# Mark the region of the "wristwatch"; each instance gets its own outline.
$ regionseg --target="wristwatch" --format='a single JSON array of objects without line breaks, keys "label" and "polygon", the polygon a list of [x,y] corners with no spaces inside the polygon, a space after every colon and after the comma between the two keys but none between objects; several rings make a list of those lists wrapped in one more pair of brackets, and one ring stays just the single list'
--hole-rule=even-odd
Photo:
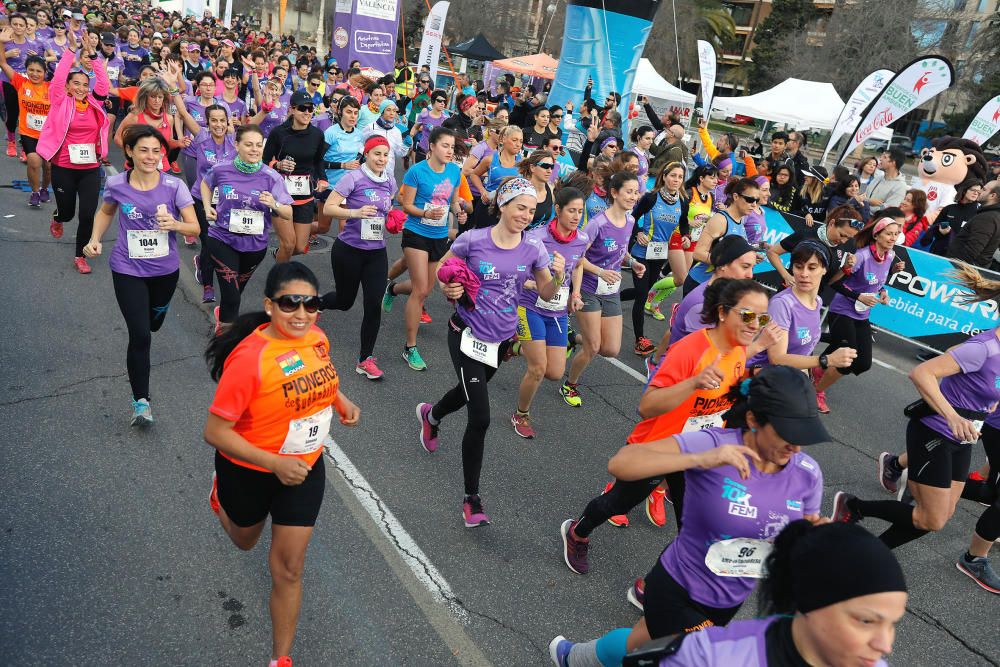
[{"label": "wristwatch", "polygon": [[819,356],[819,365],[821,369],[826,370],[829,364],[828,357],[825,353]]}]

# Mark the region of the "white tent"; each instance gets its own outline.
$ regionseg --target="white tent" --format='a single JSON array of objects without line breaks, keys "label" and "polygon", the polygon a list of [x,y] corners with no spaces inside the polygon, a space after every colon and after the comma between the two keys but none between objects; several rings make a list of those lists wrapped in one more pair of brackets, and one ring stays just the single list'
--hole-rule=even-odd
[{"label": "white tent", "polygon": [[831,84],[790,78],[768,90],[752,95],[740,97],[714,97],[712,111],[724,113],[727,117],[737,114],[788,125],[798,129],[808,128],[832,130],[845,103]]},{"label": "white tent", "polygon": [[[689,123],[696,100],[696,96],[672,85],[659,75],[648,59],[641,57],[636,73],[630,97],[630,101],[634,104],[638,96],[643,95],[649,98],[650,105],[661,115],[670,110],[677,112],[684,121],[685,126]],[[640,117],[645,116],[639,109]]]}]

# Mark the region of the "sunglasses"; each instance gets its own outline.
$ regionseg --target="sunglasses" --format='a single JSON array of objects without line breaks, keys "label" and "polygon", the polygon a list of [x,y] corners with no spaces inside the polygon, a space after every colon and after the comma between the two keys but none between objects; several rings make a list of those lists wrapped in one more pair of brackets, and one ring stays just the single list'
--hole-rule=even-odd
[{"label": "sunglasses", "polygon": [[745,201],[750,204],[754,204],[759,202],[761,198],[757,197],[750,197],[740,194],[739,196]]},{"label": "sunglasses", "polygon": [[315,313],[321,308],[322,302],[320,296],[308,295],[283,295],[271,299],[279,308],[283,313],[292,313],[297,311],[300,305],[304,307],[307,313]]},{"label": "sunglasses", "polygon": [[433,103],[446,103],[446,100],[442,98],[437,98],[433,100]]},{"label": "sunglasses", "polygon": [[864,229],[865,225],[865,221],[851,218],[840,218],[836,220],[839,223],[845,222],[849,223],[850,227],[856,230],[860,230]]},{"label": "sunglasses", "polygon": [[295,107],[297,111],[303,112],[307,112],[312,113],[314,110],[314,105],[310,104],[306,104],[302,105],[299,105]]},{"label": "sunglasses", "polygon": [[536,166],[543,169],[548,170],[550,170],[554,168],[554,164],[552,163],[538,163]]},{"label": "sunglasses", "polygon": [[314,87],[317,87],[321,85],[321,82],[319,81],[310,81],[309,84],[310,85]]},{"label": "sunglasses", "polygon": [[760,327],[766,326],[772,319],[768,313],[761,313],[759,314],[750,309],[740,309],[737,312],[743,324],[751,324],[756,319]]},{"label": "sunglasses", "polygon": [[552,115],[551,114],[550,119],[554,120],[558,120],[564,118],[564,114],[555,114],[557,115]]}]

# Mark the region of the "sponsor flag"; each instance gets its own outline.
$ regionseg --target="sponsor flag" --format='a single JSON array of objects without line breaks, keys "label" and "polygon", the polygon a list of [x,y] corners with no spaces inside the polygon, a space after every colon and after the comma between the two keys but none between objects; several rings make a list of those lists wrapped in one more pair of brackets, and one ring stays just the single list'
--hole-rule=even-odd
[{"label": "sponsor flag", "polygon": [[894,74],[891,70],[881,69],[868,75],[857,87],[845,105],[832,131],[831,136],[823,155],[821,162],[825,163],[830,152],[839,140],[853,130],[857,125],[864,110],[867,106],[884,87]]},{"label": "sponsor flag", "polygon": [[972,121],[962,138],[973,140],[983,147],[1000,129],[1000,95],[986,103]]},{"label": "sponsor flag", "polygon": [[701,83],[702,105],[702,115],[707,121],[711,109],[717,70],[716,54],[714,48],[709,42],[702,40],[698,40],[697,45]]}]

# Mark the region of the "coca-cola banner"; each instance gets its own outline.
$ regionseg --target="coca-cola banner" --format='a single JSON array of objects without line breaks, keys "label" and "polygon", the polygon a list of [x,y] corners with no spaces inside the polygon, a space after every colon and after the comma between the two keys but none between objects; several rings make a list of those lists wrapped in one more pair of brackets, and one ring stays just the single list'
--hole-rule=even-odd
[{"label": "coca-cola banner", "polygon": [[851,132],[856,126],[864,110],[885,86],[895,73],[890,70],[880,69],[868,75],[857,87],[845,105],[835,125],[822,158],[821,162],[825,163],[828,155],[840,139]]},{"label": "coca-cola banner", "polygon": [[963,138],[972,140],[983,146],[1000,130],[1000,96],[997,97],[987,102],[972,121],[963,136]]},{"label": "coca-cola banner", "polygon": [[951,64],[946,58],[939,56],[928,56],[914,60],[891,79],[868,107],[838,159],[838,164],[858,146],[864,143],[872,134],[896,121],[909,112],[932,98],[952,85],[954,78],[954,70]]}]

